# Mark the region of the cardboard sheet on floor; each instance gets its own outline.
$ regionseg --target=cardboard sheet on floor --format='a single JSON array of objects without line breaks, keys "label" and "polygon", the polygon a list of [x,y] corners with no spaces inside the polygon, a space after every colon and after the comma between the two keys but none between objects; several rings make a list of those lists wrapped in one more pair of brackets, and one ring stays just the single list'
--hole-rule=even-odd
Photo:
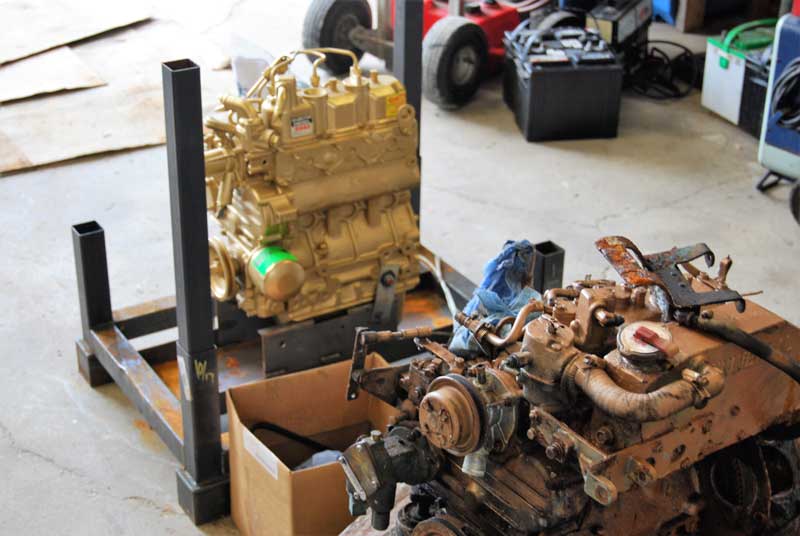
[{"label": "cardboard sheet on floor", "polygon": [[229,91],[233,84],[231,72],[212,71],[211,67],[220,61],[221,53],[198,36],[186,31],[176,23],[158,21],[73,47],[73,51],[107,82],[105,86],[22,101],[0,106],[0,172],[8,172],[103,152],[160,144],[165,141],[160,62],[184,58],[191,58],[201,65],[204,109],[208,111],[214,107],[220,95]]},{"label": "cardboard sheet on floor", "polygon": [[52,93],[60,91],[101,86],[106,83],[68,47],[64,46],[14,62],[0,66],[0,102],[15,100],[43,94]]},{"label": "cardboard sheet on floor", "polygon": [[97,0],[82,0],[78,2],[70,2],[62,0],[0,0],[0,18],[3,22],[3,30],[0,34],[0,64],[26,57],[37,53],[148,19],[150,15],[149,10],[135,2],[101,2]]}]

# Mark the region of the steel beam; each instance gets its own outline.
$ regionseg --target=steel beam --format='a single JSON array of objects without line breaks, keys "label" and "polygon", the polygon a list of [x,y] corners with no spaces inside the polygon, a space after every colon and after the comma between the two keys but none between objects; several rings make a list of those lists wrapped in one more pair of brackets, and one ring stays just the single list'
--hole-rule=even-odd
[{"label": "steel beam", "polygon": [[228,478],[223,473],[220,434],[220,403],[216,351],[214,343],[208,248],[200,75],[200,68],[189,60],[179,60],[162,64],[162,69],[169,177],[169,183],[176,290],[176,315],[178,330],[177,352],[181,381],[181,403],[183,419],[183,455],[184,469],[178,472],[178,494],[180,504],[197,525],[227,514],[229,510]]},{"label": "steel beam", "polygon": [[395,5],[394,49],[393,66],[394,75],[404,84],[407,94],[407,102],[416,109],[418,122],[421,116],[422,62],[423,16],[423,0],[396,0]]},{"label": "steel beam", "polygon": [[123,392],[145,418],[149,424],[179,461],[183,459],[183,433],[180,403],[159,377],[115,325],[91,331],[88,342],[97,358]]},{"label": "steel beam", "polygon": [[175,296],[169,296],[113,311],[113,318],[115,323],[126,337],[130,339],[172,328],[177,325],[176,316]]},{"label": "steel beam", "polygon": [[[416,111],[418,123],[421,127],[422,63],[423,16],[423,0],[395,0],[395,17],[393,62],[392,67],[394,75],[405,85],[408,104],[412,105]],[[411,190],[412,197],[411,202],[416,214],[420,215],[420,187],[418,186]],[[419,160],[419,136],[417,151]]]},{"label": "steel beam", "polygon": [[115,381],[179,461],[183,455],[181,415],[179,402],[115,325],[111,305],[104,232],[103,228],[95,221],[73,225],[72,230],[81,315],[83,338],[76,343],[79,369],[90,384],[94,386]]},{"label": "steel beam", "polygon": [[92,387],[110,383],[112,379],[98,361],[88,343],[92,328],[109,325],[113,320],[104,233],[103,229],[95,220],[72,226],[72,233],[74,258],[76,270],[82,329],[82,339],[76,342],[76,351],[79,371]]},{"label": "steel beam", "polygon": [[562,287],[565,255],[565,250],[550,240],[534,244],[534,265],[532,287],[542,294],[552,288],[558,288]]},{"label": "steel beam", "polygon": [[113,321],[110,297],[110,291],[104,233],[103,228],[95,221],[85,222],[72,226],[73,247],[76,269],[83,336],[87,338],[92,328],[109,324]]}]

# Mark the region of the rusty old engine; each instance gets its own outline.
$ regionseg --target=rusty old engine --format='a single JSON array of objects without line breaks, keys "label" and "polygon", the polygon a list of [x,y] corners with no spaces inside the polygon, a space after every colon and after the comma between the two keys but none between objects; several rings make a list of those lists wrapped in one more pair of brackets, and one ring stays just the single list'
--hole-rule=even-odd
[{"label": "rusty old engine", "polygon": [[[346,309],[373,300],[379,275],[385,267],[392,267],[398,294],[413,287],[418,281],[417,249],[420,237],[409,190],[419,184],[417,153],[418,128],[413,108],[406,103],[405,89],[395,77],[375,72],[363,77],[353,53],[336,49],[311,49],[278,58],[244,97],[222,96],[218,113],[206,120],[205,157],[208,210],[219,223],[219,232],[209,242],[213,297],[219,301],[234,300],[248,316],[298,321]],[[349,77],[321,84],[316,70],[329,54],[349,54],[354,61]],[[310,87],[301,88],[288,68],[299,54],[314,59]]]},{"label": "rusty old engine", "polygon": [[[645,256],[623,236],[598,240],[598,248],[620,274],[624,282],[585,279],[526,302],[517,315],[493,323],[478,315],[457,317],[480,350],[466,356],[432,339],[428,329],[395,332],[360,331],[354,356],[348,396],[353,399],[361,388],[402,409],[404,415],[385,435],[375,432],[351,445],[341,456],[354,515],[371,511],[373,528],[387,529],[398,483],[412,484],[410,501],[399,510],[393,530],[398,534],[419,536],[564,535],[649,536],[763,534],[800,534],[800,456],[794,438],[799,436],[800,400],[800,367],[792,358],[800,353],[800,330],[727,287],[726,276],[732,261],[723,259],[718,276],[707,275],[690,262],[701,257],[712,266],[714,254],[703,244]],[[397,337],[414,337],[422,353],[403,365],[364,371],[362,364],[370,343]]]}]

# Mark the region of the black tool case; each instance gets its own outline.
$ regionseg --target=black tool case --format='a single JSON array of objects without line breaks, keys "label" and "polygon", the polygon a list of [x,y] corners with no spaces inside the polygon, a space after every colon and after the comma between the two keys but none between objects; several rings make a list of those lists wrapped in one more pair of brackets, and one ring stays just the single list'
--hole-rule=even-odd
[{"label": "black tool case", "polygon": [[547,30],[530,29],[526,20],[516,30],[507,33],[504,41],[506,53],[503,90],[505,103],[514,111],[517,123],[528,141],[536,141],[616,137],[618,128],[623,71],[614,54],[595,31],[578,28],[555,28]]}]

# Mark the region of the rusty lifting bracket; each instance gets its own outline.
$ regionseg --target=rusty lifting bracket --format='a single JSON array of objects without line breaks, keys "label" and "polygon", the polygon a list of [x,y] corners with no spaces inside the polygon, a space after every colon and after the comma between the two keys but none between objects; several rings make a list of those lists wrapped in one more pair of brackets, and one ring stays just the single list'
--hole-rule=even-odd
[{"label": "rusty lifting bracket", "polygon": [[662,289],[668,298],[671,308],[677,310],[698,310],[701,306],[735,302],[738,312],[744,312],[745,301],[739,293],[726,287],[725,280],[731,262],[727,258],[720,265],[719,277],[707,280],[711,289],[706,292],[696,292],[680,269],[682,265],[690,272],[699,273],[688,263],[703,256],[707,266],[712,267],[715,262],[715,256],[708,246],[702,243],[648,255],[644,255],[632,241],[622,236],[609,236],[596,241],[596,247],[621,276],[625,283],[635,286],[656,286]]}]

